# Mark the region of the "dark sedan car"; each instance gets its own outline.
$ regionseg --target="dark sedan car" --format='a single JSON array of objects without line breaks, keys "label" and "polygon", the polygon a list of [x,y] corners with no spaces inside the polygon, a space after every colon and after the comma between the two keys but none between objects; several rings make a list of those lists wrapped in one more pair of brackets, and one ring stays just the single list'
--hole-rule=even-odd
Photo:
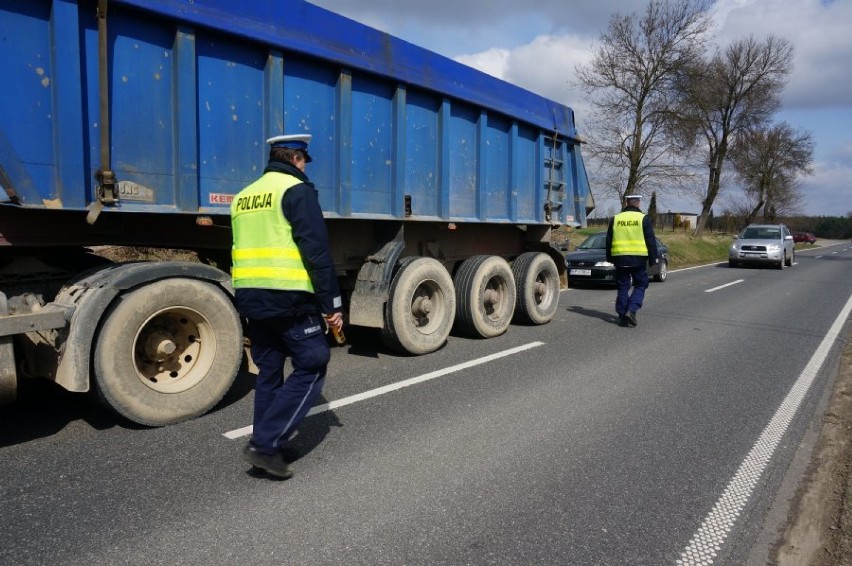
[{"label": "dark sedan car", "polygon": [[[606,232],[600,232],[591,235],[572,252],[566,253],[566,265],[568,269],[568,281],[570,285],[589,283],[604,284],[615,284],[615,266],[606,260]],[[658,256],[659,262],[655,265],[648,268],[648,274],[656,281],[662,282],[666,280],[668,263],[669,259],[667,246],[657,239]]]}]

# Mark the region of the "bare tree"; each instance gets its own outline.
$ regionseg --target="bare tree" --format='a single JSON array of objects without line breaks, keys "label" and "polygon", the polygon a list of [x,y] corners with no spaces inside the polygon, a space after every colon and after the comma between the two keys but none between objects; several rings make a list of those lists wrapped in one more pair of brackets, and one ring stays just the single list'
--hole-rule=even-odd
[{"label": "bare tree", "polygon": [[751,222],[762,210],[764,221],[773,222],[780,213],[790,214],[796,211],[800,198],[800,192],[796,181],[799,174],[811,174],[814,144],[809,132],[796,131],[788,123],[781,123],[769,128],[752,129],[741,135],[732,149],[732,161],[736,172],[752,205],[746,221]]},{"label": "bare tree", "polygon": [[694,234],[702,236],[708,216],[719,192],[723,167],[731,147],[743,133],[767,123],[780,104],[780,92],[792,67],[793,49],[789,41],[771,35],[761,42],[750,36],[736,41],[704,63],[688,71],[684,76],[683,89],[686,132],[705,141],[705,164],[709,170],[707,185],[702,201],[702,208]]},{"label": "bare tree", "polygon": [[673,148],[666,133],[669,120],[675,107],[677,78],[685,68],[701,58],[711,23],[708,14],[710,0],[651,0],[643,17],[613,15],[590,65],[577,67],[577,84],[592,97],[593,118],[590,130],[590,155],[599,166],[607,189],[621,201],[625,194],[645,192],[683,177],[684,169],[671,157]]}]

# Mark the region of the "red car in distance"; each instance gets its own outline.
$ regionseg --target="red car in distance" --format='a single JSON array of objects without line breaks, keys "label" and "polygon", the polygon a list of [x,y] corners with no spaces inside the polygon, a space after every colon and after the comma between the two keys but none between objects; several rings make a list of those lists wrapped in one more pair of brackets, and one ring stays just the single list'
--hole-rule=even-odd
[{"label": "red car in distance", "polygon": [[793,234],[794,242],[811,244],[815,243],[816,239],[813,233],[802,232],[798,232]]}]

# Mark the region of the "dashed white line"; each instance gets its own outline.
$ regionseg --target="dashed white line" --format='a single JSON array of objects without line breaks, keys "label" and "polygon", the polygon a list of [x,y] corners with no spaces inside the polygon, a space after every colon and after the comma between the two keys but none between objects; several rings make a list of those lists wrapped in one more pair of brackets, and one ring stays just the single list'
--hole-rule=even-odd
[{"label": "dashed white line", "polygon": [[[313,407],[309,412],[307,416],[313,415],[375,397],[430,380],[483,364],[544,345],[544,342],[536,341],[500,352],[458,364],[419,376],[377,388],[358,394]],[[225,437],[232,440],[251,434],[253,427],[251,425],[223,433]]]},{"label": "dashed white line", "polygon": [[763,432],[710,512],[705,518],[676,563],[687,566],[712,564],[760,478],[788,426],[808,391],[852,310],[852,295],[846,304],[784,400]]},{"label": "dashed white line", "polygon": [[744,281],[745,280],[741,279],[720,286],[705,290],[704,292],[706,293],[710,293],[718,290],[723,289],[736,284],[740,283]]}]

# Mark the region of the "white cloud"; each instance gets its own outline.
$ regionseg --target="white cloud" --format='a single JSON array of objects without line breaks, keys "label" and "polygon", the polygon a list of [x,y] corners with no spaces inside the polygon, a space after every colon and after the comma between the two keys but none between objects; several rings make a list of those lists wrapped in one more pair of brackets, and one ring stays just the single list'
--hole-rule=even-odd
[{"label": "white cloud", "polygon": [[537,0],[533,2],[524,2],[517,0],[491,0],[487,3],[482,0],[432,0],[428,2],[401,2],[397,0],[309,0],[315,4],[363,22],[380,21],[389,27],[384,30],[396,34],[413,22],[446,30],[450,28],[467,30],[494,29],[495,25],[516,24],[531,18],[545,23],[548,33],[559,30],[596,36],[613,13],[643,12],[648,0],[599,0],[595,2],[575,2],[568,4],[563,0]]},{"label": "white cloud", "polygon": [[716,39],[723,45],[733,39],[753,35],[758,39],[772,34],[790,41],[794,46],[794,68],[783,96],[787,107],[816,107],[830,105],[852,105],[852,75],[849,71],[849,62],[852,58],[852,2],[844,1],[826,2],[822,0],[718,0],[714,7],[719,32]]},{"label": "white cloud", "polygon": [[506,74],[510,54],[510,50],[502,48],[493,48],[486,51],[474,54],[457,56],[455,60],[459,62],[501,79],[508,80]]},{"label": "white cloud", "polygon": [[507,81],[521,86],[535,93],[573,108],[582,124],[581,117],[589,114],[589,108],[579,91],[573,85],[574,68],[578,62],[587,63],[591,58],[592,53],[586,40],[575,36],[542,35],[537,37],[531,42],[513,49],[491,49],[479,53],[457,56],[456,60]]}]

